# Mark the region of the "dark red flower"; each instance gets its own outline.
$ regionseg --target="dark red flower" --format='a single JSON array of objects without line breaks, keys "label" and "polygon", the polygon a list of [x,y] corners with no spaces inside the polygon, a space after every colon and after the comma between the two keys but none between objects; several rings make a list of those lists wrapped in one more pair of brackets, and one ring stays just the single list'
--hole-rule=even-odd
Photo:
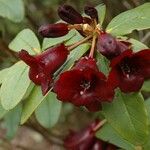
[{"label": "dark red flower", "polygon": [[60,37],[65,35],[69,32],[68,27],[68,25],[64,23],[55,23],[57,24],[53,24],[43,25],[41,26],[38,31],[41,35],[41,36],[45,37],[49,37],[47,38],[52,37],[50,38]]},{"label": "dark red flower", "polygon": [[85,6],[84,9],[85,14],[89,16],[93,19],[97,19],[95,20],[98,21],[98,13],[96,9],[94,7],[90,6]]},{"label": "dark red flower", "polygon": [[99,102],[112,101],[114,94],[114,92],[111,86],[107,84],[105,75],[103,73],[99,72],[97,67],[96,62],[93,58],[84,57],[76,63],[75,67],[70,71],[65,72],[61,74],[59,78],[56,82],[54,86],[54,90],[57,94],[58,99],[62,100],[60,101],[70,102],[77,106],[85,106],[91,111],[96,111],[100,109],[101,107],[101,103]]},{"label": "dark red flower", "polygon": [[43,95],[45,95],[47,93],[51,86],[52,76],[53,78],[53,73],[65,62],[67,58],[68,52],[67,48],[63,45],[65,44],[60,44],[60,45],[53,47],[52,47],[48,49],[42,53],[38,55],[34,56],[31,56],[26,50],[22,50],[19,52],[19,56],[21,60],[23,60],[26,64],[30,66],[29,75],[29,77],[35,84],[40,85],[41,85]]},{"label": "dark red flower", "polygon": [[121,90],[126,93],[129,92],[135,92],[140,90],[145,79],[150,79],[150,51],[148,48],[147,50],[143,50],[139,52],[135,53],[132,52],[132,50],[127,50],[125,51],[120,55],[112,60],[110,65],[112,68],[112,69],[109,75],[109,79],[110,84],[114,85],[114,87],[120,87]]},{"label": "dark red flower", "polygon": [[97,50],[103,55],[109,59],[111,59],[119,55],[124,51],[130,48],[131,47],[131,43],[130,43],[126,41],[120,41],[118,40],[110,34],[106,33],[107,32],[103,32],[99,35],[97,43]]},{"label": "dark red flower", "polygon": [[95,136],[94,138],[96,131],[95,132],[95,127],[97,127],[99,125],[100,121],[98,120],[96,120],[83,130],[80,132],[72,132],[65,140],[64,144],[67,149],[68,150],[89,150],[87,149],[92,148],[93,144],[95,141]]},{"label": "dark red flower", "polygon": [[[100,125],[99,127],[100,121],[98,120],[96,120],[84,129],[78,132],[74,132],[70,133],[70,134],[64,141],[64,145],[67,150],[116,150],[116,147],[115,146],[111,146],[111,144],[106,143],[95,137],[96,131],[98,131],[100,129]],[[110,149],[111,148],[113,149]]]},{"label": "dark red flower", "polygon": [[79,24],[83,23],[83,18],[80,13],[77,12],[72,6],[68,5],[63,5],[59,7],[58,10],[58,14],[60,18],[68,23],[73,24]]}]

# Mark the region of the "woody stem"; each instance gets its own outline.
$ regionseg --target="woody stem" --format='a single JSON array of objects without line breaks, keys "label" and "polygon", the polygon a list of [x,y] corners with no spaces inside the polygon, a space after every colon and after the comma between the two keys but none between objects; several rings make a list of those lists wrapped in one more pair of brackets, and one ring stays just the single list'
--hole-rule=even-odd
[{"label": "woody stem", "polygon": [[68,46],[68,50],[70,51],[82,44],[86,42],[93,37],[92,36],[91,34],[90,36],[88,36],[85,38],[70,46]]}]

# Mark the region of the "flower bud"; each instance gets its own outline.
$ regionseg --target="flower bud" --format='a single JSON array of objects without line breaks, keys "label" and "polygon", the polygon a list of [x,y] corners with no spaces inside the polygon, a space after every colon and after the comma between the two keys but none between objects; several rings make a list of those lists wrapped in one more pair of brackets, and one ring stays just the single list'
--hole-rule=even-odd
[{"label": "flower bud", "polygon": [[83,17],[83,23],[85,24],[89,24],[89,26],[92,22],[92,20],[91,19],[87,17]]},{"label": "flower bud", "polygon": [[68,23],[73,24],[79,24],[83,23],[83,18],[80,13],[77,12],[72,6],[68,5],[63,5],[62,7],[61,5],[58,9],[58,14],[60,18]]},{"label": "flower bud", "polygon": [[131,43],[124,41],[119,41],[114,37],[112,35],[105,32],[104,32],[100,34],[98,38],[97,45],[97,50],[103,55],[109,59],[111,59],[119,55],[123,52],[131,47]]},{"label": "flower bud", "polygon": [[85,6],[84,9],[85,14],[89,16],[93,19],[96,19],[98,22],[98,15],[97,10],[93,7],[89,6]]},{"label": "flower bud", "polygon": [[60,37],[65,35],[69,32],[67,24],[63,23],[56,23],[58,24],[53,24],[43,25],[39,28],[38,32],[39,32],[41,36],[45,37],[50,38]]},{"label": "flower bud", "polygon": [[107,33],[101,33],[98,38],[97,45],[97,49],[101,54],[105,56],[109,59],[110,59],[116,56],[120,53],[117,49],[117,42],[115,38],[109,34]]}]

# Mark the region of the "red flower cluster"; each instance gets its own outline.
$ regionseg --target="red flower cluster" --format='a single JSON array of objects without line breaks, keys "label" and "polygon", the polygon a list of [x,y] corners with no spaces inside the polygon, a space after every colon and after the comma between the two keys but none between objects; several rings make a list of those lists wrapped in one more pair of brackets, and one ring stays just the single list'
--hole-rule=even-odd
[{"label": "red flower cluster", "polygon": [[68,150],[116,150],[117,148],[113,145],[105,142],[97,138],[96,137],[95,135],[98,130],[99,130],[101,126],[100,125],[101,122],[98,120],[96,120],[84,129],[83,130],[78,132],[74,132],[72,131],[69,136],[65,139],[64,144],[65,148]]},{"label": "red flower cluster", "polygon": [[[56,93],[59,100],[66,102],[70,102],[77,106],[85,106],[88,110],[93,111],[98,111],[101,107],[101,102],[111,102],[114,96],[114,92],[115,88],[119,87],[122,91],[126,93],[139,91],[144,81],[150,78],[150,50],[142,50],[136,53],[132,52],[132,46],[130,42],[121,40],[116,38],[102,30],[98,22],[98,15],[97,11],[94,7],[88,6],[85,7],[84,10],[87,17],[84,17],[75,10],[75,9],[68,5],[63,5],[58,8],[58,14],[62,20],[66,21],[68,23],[63,23],[51,24],[45,25],[39,28],[39,33],[44,37],[58,37],[66,35],[71,29],[75,29],[84,36],[83,42],[91,42],[91,47],[88,57],[87,55],[82,58],[76,62],[74,66],[70,70],[63,73],[57,78],[57,81],[52,82],[54,72],[66,61],[69,50],[71,50],[80,44],[82,44],[82,42],[75,43],[74,46],[67,47],[63,44],[50,48],[41,54],[34,56],[29,55],[24,49],[19,54],[20,58],[28,65],[30,66],[29,76],[32,81],[36,84],[42,86],[43,96],[52,87],[54,92]],[[98,52],[99,52],[106,57],[111,61],[110,68],[111,66],[111,70],[107,78],[102,72],[99,71],[96,62],[96,57],[95,59],[94,54],[96,47]]]}]

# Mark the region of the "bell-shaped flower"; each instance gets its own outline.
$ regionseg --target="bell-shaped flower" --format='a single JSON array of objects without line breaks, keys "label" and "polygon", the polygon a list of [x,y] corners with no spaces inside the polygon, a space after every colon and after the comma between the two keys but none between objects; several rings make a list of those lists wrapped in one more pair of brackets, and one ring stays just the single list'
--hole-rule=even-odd
[{"label": "bell-shaped flower", "polygon": [[87,57],[84,57],[78,61],[75,65],[72,70],[62,73],[59,78],[56,82],[54,86],[54,90],[56,93],[59,100],[66,102],[70,102],[77,106],[86,106],[87,109],[91,111],[96,111],[100,109],[101,107],[101,102],[111,102],[114,95],[114,91],[112,87],[107,82],[107,80],[104,74],[98,70],[95,59]]},{"label": "bell-shaped flower", "polygon": [[84,129],[78,132],[74,132],[72,131],[68,137],[64,140],[64,145],[67,150],[116,150],[116,147],[103,141],[102,141],[95,136],[96,132],[97,131],[101,128],[99,127],[98,127],[100,123],[100,121],[99,120],[95,120],[94,122],[89,125]]},{"label": "bell-shaped flower", "polygon": [[126,93],[130,92],[134,92],[139,91],[143,84],[144,80],[150,79],[150,50],[148,49],[144,50],[142,50],[138,52],[135,53],[131,50],[127,50],[125,51],[120,55],[112,60],[110,65],[112,69],[109,75],[109,79],[108,79],[111,85],[112,85],[115,87],[119,87],[122,91]]},{"label": "bell-shaped flower", "polygon": [[53,75],[53,74],[66,60],[69,52],[68,51],[64,44],[61,44],[54,47],[49,48],[45,51],[40,54],[39,54],[35,56],[30,55],[26,50],[21,50],[19,53],[19,55],[20,59],[24,61],[30,67],[29,72],[29,76],[30,80],[32,80],[35,84],[40,85],[41,85],[43,95],[45,95],[47,93],[51,86]]}]

